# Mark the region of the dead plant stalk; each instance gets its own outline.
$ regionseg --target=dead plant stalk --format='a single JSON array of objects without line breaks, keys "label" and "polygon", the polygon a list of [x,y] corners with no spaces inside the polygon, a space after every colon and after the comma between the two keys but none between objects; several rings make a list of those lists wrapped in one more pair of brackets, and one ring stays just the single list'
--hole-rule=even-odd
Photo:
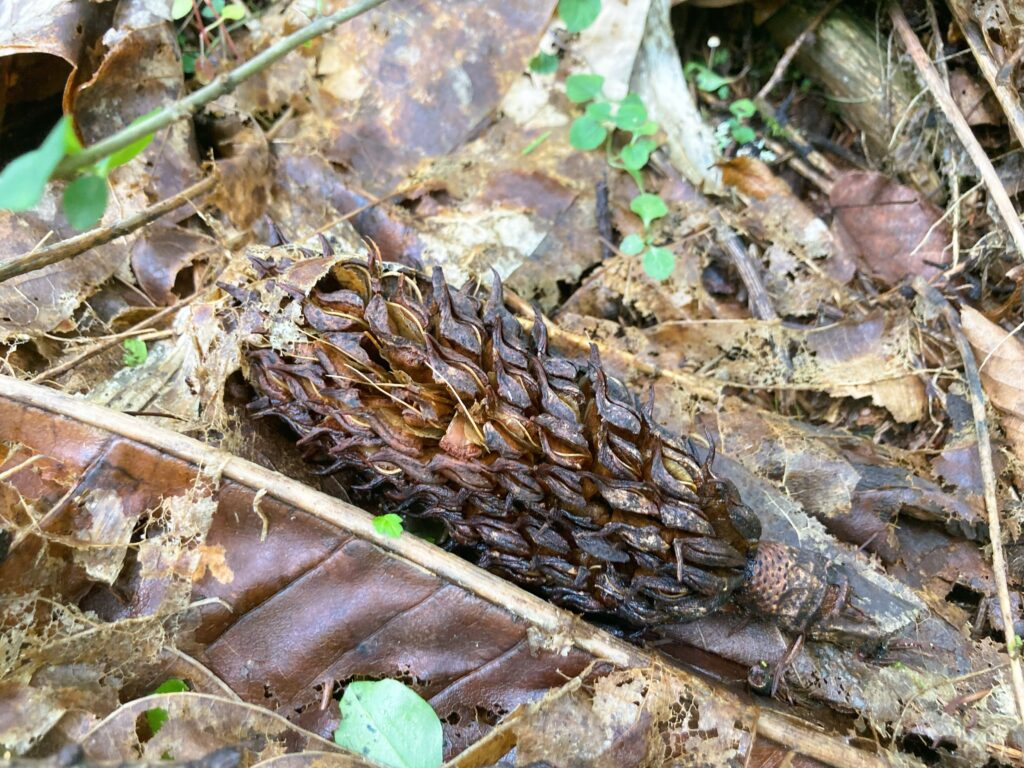
[{"label": "dead plant stalk", "polygon": [[212,82],[181,99],[165,106],[151,116],[93,144],[79,153],[66,157],[55,170],[55,175],[65,177],[177,121],[194,114],[198,109],[237,87],[241,82],[263,70],[307,42],[325,34],[340,25],[382,4],[386,0],[359,0],[351,5],[316,20],[280,40],[231,71],[217,76]]},{"label": "dead plant stalk", "polygon": [[996,207],[1008,230],[1020,257],[1024,258],[1024,228],[1008,194],[985,151],[975,137],[964,116],[960,111],[898,3],[889,2],[889,14],[895,29],[925,84],[977,168]]},{"label": "dead plant stalk", "polygon": [[992,567],[1009,660],[1011,684],[1020,719],[1024,722],[1024,677],[1016,644],[1016,639],[1002,544],[1001,523],[996,495],[996,481],[984,395],[977,363],[969,343],[962,330],[958,314],[941,293],[921,277],[914,280],[914,290],[945,318],[964,364],[964,376],[969,392],[978,444],[979,459],[984,488],[984,498],[987,512],[992,553]]}]

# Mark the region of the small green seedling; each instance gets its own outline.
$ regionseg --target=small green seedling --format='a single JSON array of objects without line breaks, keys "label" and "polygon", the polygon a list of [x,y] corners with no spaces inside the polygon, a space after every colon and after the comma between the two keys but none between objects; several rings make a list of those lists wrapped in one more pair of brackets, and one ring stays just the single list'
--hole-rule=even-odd
[{"label": "small green seedling", "polygon": [[399,515],[392,513],[375,516],[373,520],[373,525],[376,532],[389,538],[399,538],[403,531],[403,523],[402,519]]},{"label": "small green seedling", "polygon": [[144,364],[148,357],[148,350],[145,341],[136,337],[124,339],[123,344],[124,351],[123,356],[123,365],[130,367],[135,367]]},{"label": "small green seedling", "polygon": [[[56,124],[39,148],[13,159],[0,174],[0,208],[16,212],[28,210],[36,206],[42,197],[46,185],[65,156],[72,156],[82,151],[83,147],[76,136],[71,117],[65,116]],[[116,151],[81,171],[79,176],[68,184],[63,194],[63,208],[69,223],[78,230],[91,228],[100,220],[106,208],[108,197],[107,177],[113,169],[131,160],[148,146],[154,135],[149,134],[126,147]],[[133,120],[132,126],[149,117],[152,112]]]},{"label": "small green seedling", "polygon": [[[166,710],[160,707],[156,707],[146,711],[146,719],[152,734],[156,734],[163,726],[168,718],[168,714]],[[164,682],[153,691],[153,694],[162,694],[188,692],[190,689],[187,683],[181,679],[171,678]]]},{"label": "small green seedling", "polygon": [[386,679],[374,682],[368,681],[352,682],[346,688],[340,702],[341,722],[333,734],[336,743],[369,760],[391,768],[439,768],[443,761],[443,735],[440,721],[430,705],[414,691],[396,680]]},{"label": "small green seedling", "polygon": [[[674,270],[675,256],[670,250],[652,243],[651,224],[668,213],[664,200],[656,194],[644,192],[644,181],[641,172],[659,143],[649,137],[657,133],[659,125],[650,119],[647,109],[639,95],[631,93],[616,102],[603,97],[604,78],[595,74],[573,74],[566,79],[566,95],[574,104],[585,105],[583,113],[570,125],[569,142],[575,148],[588,151],[604,145],[609,165],[624,170],[631,175],[641,192],[632,200],[630,208],[643,222],[643,234],[630,234],[621,242],[619,251],[627,255],[641,255],[641,262],[645,271],[652,279],[666,280]],[[616,133],[628,135],[628,140],[616,150],[612,140]]]},{"label": "small green seedling", "polygon": [[543,51],[538,53],[529,60],[529,67],[532,72],[545,75],[554,73],[557,70],[559,61],[558,56]]}]

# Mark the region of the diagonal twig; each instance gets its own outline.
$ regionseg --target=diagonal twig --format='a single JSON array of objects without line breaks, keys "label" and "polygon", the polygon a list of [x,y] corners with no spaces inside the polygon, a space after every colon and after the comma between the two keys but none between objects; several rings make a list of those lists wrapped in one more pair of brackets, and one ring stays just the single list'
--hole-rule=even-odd
[{"label": "diagonal twig", "polygon": [[1019,652],[1016,646],[1012,607],[1010,601],[1002,543],[1001,524],[996,493],[996,482],[984,397],[978,366],[972,349],[962,330],[958,314],[940,292],[920,276],[914,280],[913,286],[917,293],[943,315],[950,330],[964,364],[964,374],[970,397],[978,443],[978,449],[992,552],[992,568],[1009,659],[1011,684],[1019,717],[1024,723],[1024,679]]},{"label": "diagonal twig", "polygon": [[984,40],[984,36],[978,26],[971,18],[959,0],[949,0],[948,5],[972,52],[979,68],[1000,105],[1015,136],[1020,143],[1024,145],[1024,108],[1021,104],[1020,95],[1007,77],[1003,77],[1003,70],[1008,66],[1012,70],[1012,58],[1000,68],[991,55]]},{"label": "diagonal twig", "polygon": [[922,79],[954,130],[983,179],[990,196],[1006,226],[1015,245],[1019,256],[1024,257],[1024,228],[1009,196],[984,150],[975,137],[965,118],[956,105],[917,36],[914,32],[899,4],[890,1],[889,13],[896,31],[899,35]]},{"label": "diagonal twig", "polygon": [[130,233],[174,210],[193,198],[206,194],[216,186],[217,180],[216,176],[209,176],[180,192],[110,226],[97,228],[46,247],[23,254],[0,264],[0,283],[12,278],[68,259]]},{"label": "diagonal twig", "polygon": [[351,5],[316,20],[280,40],[233,70],[218,76],[210,83],[178,101],[164,107],[149,117],[89,146],[79,153],[66,157],[57,167],[54,175],[64,177],[101,159],[152,133],[192,114],[200,108],[234,89],[244,80],[266,68],[303,44],[368,11],[386,0],[359,0]]}]

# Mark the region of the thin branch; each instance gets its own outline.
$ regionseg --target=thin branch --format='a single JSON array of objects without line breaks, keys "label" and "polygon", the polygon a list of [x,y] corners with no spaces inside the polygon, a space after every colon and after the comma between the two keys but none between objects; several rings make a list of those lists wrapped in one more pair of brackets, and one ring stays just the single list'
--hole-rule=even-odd
[{"label": "thin branch", "polygon": [[157,219],[192,199],[208,192],[216,186],[217,180],[215,176],[209,176],[180,192],[110,226],[97,228],[46,247],[26,253],[0,264],[0,283],[12,278],[71,258],[95,247],[108,243],[117,238],[128,234]]},{"label": "thin branch", "polygon": [[985,398],[974,353],[962,330],[959,316],[943,295],[920,276],[913,283],[915,291],[944,316],[964,364],[964,374],[970,395],[977,441],[992,552],[992,567],[1006,646],[1009,656],[1011,685],[1019,717],[1024,723],[1024,674],[1016,644],[1013,616],[1008,587],[1002,541],[1001,524],[996,493],[996,481],[986,411]]},{"label": "thin branch", "polygon": [[1024,111],[1019,94],[1008,78],[1003,78],[999,67],[990,54],[981,31],[962,6],[961,0],[949,0],[948,4],[977,62],[979,68],[1004,112],[1008,123],[1019,143],[1024,145]]},{"label": "thin branch", "polygon": [[949,122],[978,170],[995,205],[1008,229],[1019,256],[1024,257],[1024,229],[1009,197],[990,160],[974,135],[965,118],[956,105],[907,19],[900,6],[894,2],[889,3],[889,13],[895,28],[925,84]]},{"label": "thin branch", "polygon": [[163,107],[159,112],[96,143],[76,154],[65,158],[55,171],[55,175],[65,177],[131,144],[140,139],[192,114],[200,108],[232,90],[246,79],[266,68],[305,43],[366,12],[383,3],[386,0],[359,0],[350,6],[318,19],[280,40],[230,72],[220,75],[210,83],[178,101]]},{"label": "thin branch", "polygon": [[754,100],[766,100],[773,89],[782,79],[786,71],[802,46],[824,20],[839,4],[840,0],[832,0],[813,18],[807,26],[786,49],[776,65],[770,78],[757,94]]}]

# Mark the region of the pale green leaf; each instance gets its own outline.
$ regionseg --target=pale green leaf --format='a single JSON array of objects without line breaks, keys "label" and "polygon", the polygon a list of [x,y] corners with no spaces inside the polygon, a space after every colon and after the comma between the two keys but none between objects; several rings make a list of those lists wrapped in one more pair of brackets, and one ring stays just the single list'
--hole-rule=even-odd
[{"label": "pale green leaf", "polygon": [[669,249],[662,247],[654,246],[645,252],[642,261],[644,271],[654,280],[662,281],[670,277],[675,267],[675,256]]},{"label": "pale green leaf", "polygon": [[572,33],[580,32],[588,27],[595,21],[601,10],[601,0],[558,0],[558,15],[565,24],[568,31]]},{"label": "pale green leaf", "polygon": [[643,193],[633,198],[630,205],[631,210],[639,216],[644,223],[645,228],[649,227],[651,222],[666,215],[667,213],[667,206],[660,196],[650,193]]},{"label": "pale green leaf", "polygon": [[387,679],[375,682],[363,681],[348,683],[340,703],[341,721],[334,733],[335,742],[363,757],[391,768],[439,768],[443,761],[443,739],[441,723],[430,705],[410,688],[395,680]]}]

